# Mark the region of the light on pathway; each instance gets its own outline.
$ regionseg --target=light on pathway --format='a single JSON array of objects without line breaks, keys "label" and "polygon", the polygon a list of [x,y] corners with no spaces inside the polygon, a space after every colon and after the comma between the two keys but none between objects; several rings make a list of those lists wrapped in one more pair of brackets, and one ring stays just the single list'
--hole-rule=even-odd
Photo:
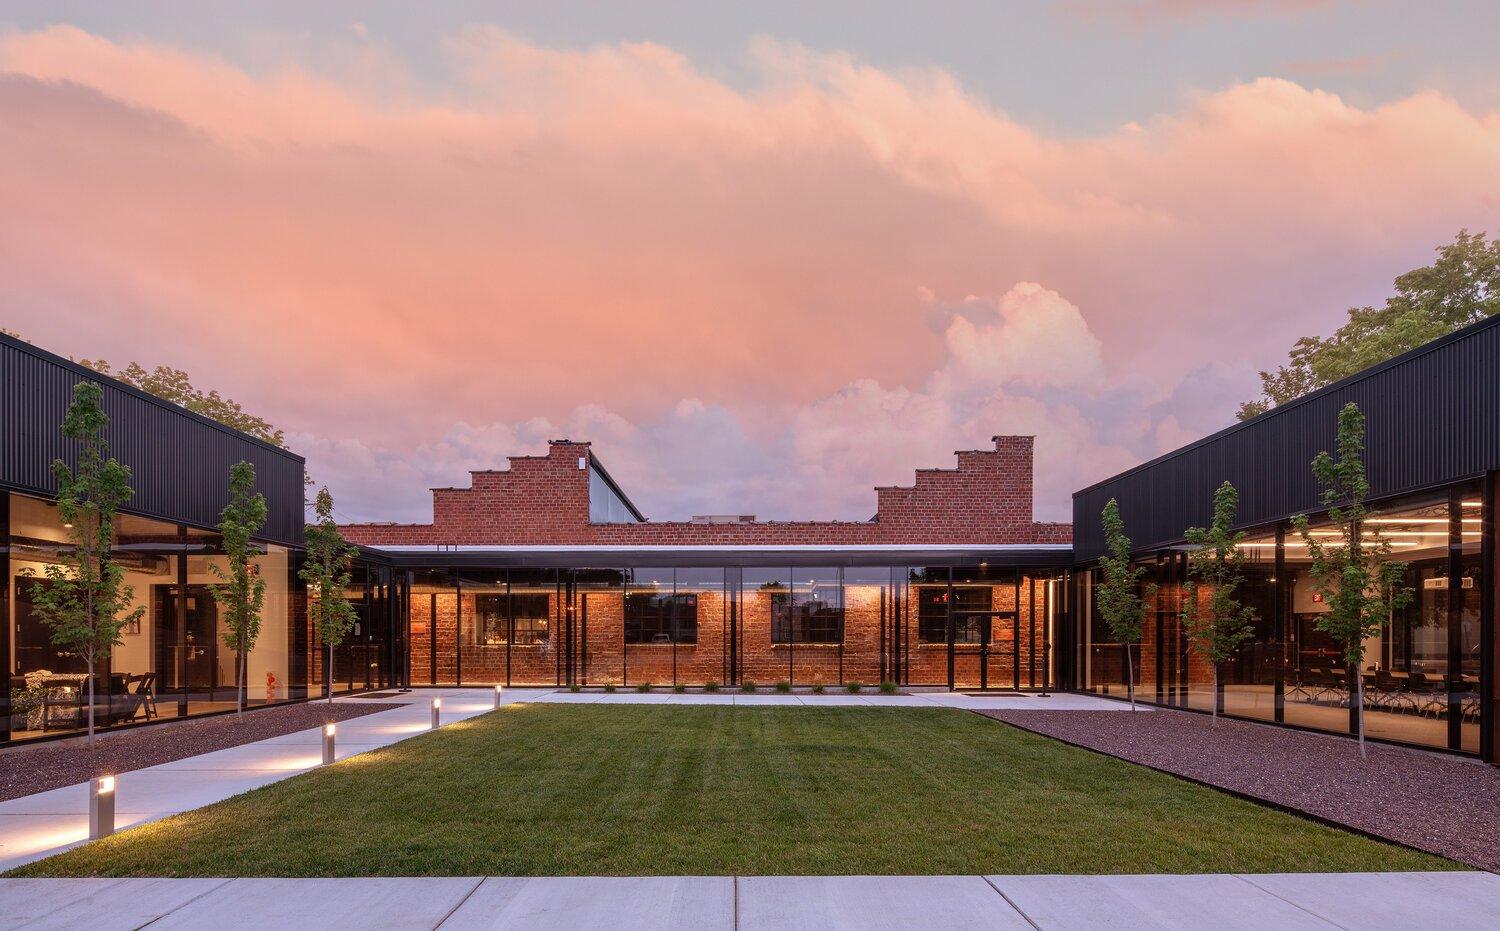
[{"label": "light on pathway", "polygon": [[431,725],[432,729],[438,729],[440,726],[440,715],[442,702],[441,698],[433,698],[431,705]]},{"label": "light on pathway", "polygon": [[501,685],[496,685],[494,689],[494,708],[499,709],[502,705],[502,692],[503,690]]},{"label": "light on pathway", "polygon": [[114,776],[100,776],[92,780],[90,786],[89,813],[89,839],[96,839],[108,836],[115,831],[115,792],[116,780]]},{"label": "light on pathway", "polygon": [[322,761],[324,765],[333,764],[335,757],[335,743],[336,723],[330,722],[323,727],[322,750]]}]

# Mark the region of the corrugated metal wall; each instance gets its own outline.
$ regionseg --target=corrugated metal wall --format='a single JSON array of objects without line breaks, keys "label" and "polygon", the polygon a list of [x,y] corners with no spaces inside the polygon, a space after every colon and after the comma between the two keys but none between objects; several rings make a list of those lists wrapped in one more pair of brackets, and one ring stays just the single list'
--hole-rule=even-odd
[{"label": "corrugated metal wall", "polygon": [[1484,321],[1334,385],[1074,494],[1073,505],[1075,560],[1081,563],[1097,558],[1103,549],[1099,513],[1110,498],[1117,498],[1128,535],[1138,549],[1180,541],[1187,526],[1204,525],[1210,520],[1212,491],[1227,479],[1239,489],[1241,526],[1262,524],[1320,508],[1321,489],[1311,473],[1310,460],[1334,444],[1337,414],[1346,402],[1356,402],[1367,417],[1366,462],[1373,497],[1399,494],[1469,478],[1500,467],[1500,316]]},{"label": "corrugated metal wall", "polygon": [[255,465],[259,488],[268,498],[269,514],[263,538],[295,546],[303,543],[303,458],[192,414],[36,348],[0,335],[0,485],[16,491],[47,495],[56,491],[49,464],[58,457],[73,462],[74,450],[60,436],[60,425],[76,384],[87,377],[104,386],[104,405],[111,422],[106,436],[112,455],[132,468],[134,494],[126,509],[145,516],[206,527],[215,526],[226,500],[229,467],[243,459]]}]

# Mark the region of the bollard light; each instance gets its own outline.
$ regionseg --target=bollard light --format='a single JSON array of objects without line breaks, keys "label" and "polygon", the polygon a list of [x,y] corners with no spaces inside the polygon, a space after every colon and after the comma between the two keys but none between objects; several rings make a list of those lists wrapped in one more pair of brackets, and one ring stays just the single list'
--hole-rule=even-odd
[{"label": "bollard light", "polygon": [[97,839],[111,835],[115,828],[115,792],[116,780],[114,776],[100,776],[92,780],[90,784],[89,817],[89,839]]},{"label": "bollard light", "polygon": [[496,685],[494,689],[494,708],[499,709],[502,705],[502,692],[503,690],[501,685]]},{"label": "bollard light", "polygon": [[336,724],[331,722],[326,724],[323,729],[323,738],[322,742],[323,754],[322,762],[325,765],[333,763],[335,758],[335,740]]},{"label": "bollard light", "polygon": [[431,713],[432,717],[431,724],[432,729],[438,729],[440,726],[441,698],[433,698],[431,705]]}]

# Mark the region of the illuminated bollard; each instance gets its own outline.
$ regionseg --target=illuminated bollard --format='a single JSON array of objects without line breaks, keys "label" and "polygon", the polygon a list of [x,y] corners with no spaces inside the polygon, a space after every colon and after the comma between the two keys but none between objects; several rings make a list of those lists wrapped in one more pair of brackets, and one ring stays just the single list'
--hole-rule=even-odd
[{"label": "illuminated bollard", "polygon": [[502,686],[496,685],[494,689],[494,708],[498,709],[502,707]]},{"label": "illuminated bollard", "polygon": [[440,726],[441,698],[433,698],[431,705],[431,716],[432,714],[431,725],[432,729],[438,729]]},{"label": "illuminated bollard", "polygon": [[335,739],[336,725],[330,722],[324,725],[323,731],[322,750],[323,750],[322,761],[324,765],[333,764],[335,757]]},{"label": "illuminated bollard", "polygon": [[115,828],[115,788],[116,780],[114,776],[101,776],[92,780],[90,786],[89,815],[89,839],[97,839],[111,835]]}]

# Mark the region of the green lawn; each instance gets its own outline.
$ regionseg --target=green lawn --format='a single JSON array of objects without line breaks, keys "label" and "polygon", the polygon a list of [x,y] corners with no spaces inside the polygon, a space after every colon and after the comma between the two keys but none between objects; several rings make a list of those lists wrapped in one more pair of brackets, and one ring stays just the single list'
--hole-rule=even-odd
[{"label": "green lawn", "polygon": [[1082,873],[1455,869],[1449,862],[1349,834],[957,710],[517,705],[20,868],[13,876],[190,876]]}]

